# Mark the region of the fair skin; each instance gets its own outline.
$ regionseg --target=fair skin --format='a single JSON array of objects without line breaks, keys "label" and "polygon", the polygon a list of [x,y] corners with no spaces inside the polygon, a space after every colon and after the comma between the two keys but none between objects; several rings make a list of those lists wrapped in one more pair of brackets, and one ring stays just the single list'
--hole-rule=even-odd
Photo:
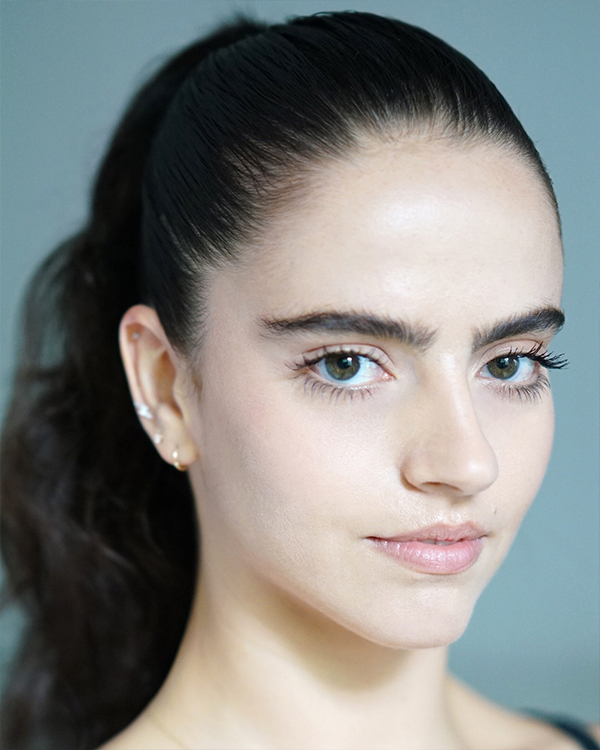
[{"label": "fair skin", "polygon": [[[562,256],[557,222],[540,179],[517,157],[490,145],[458,145],[417,137],[372,144],[314,177],[314,189],[274,220],[259,246],[249,250],[241,263],[211,274],[203,349],[193,366],[172,348],[153,309],[137,304],[122,318],[120,344],[133,399],[149,405],[152,417],[140,419],[149,436],[164,435],[157,449],[166,461],[187,465],[201,523],[201,571],[192,613],[177,659],[161,691],[136,721],[103,748],[262,748],[322,750],[515,750],[577,747],[555,729],[490,704],[446,673],[447,646],[463,633],[479,595],[504,558],[543,477],[553,438],[553,408],[544,368],[524,355],[537,348],[545,352],[555,331],[548,314],[526,330],[485,338],[497,324],[561,306]],[[480,556],[459,573],[421,572],[386,554],[372,542],[435,524],[457,525],[469,522],[484,530]],[[428,335],[412,342],[348,322],[349,313],[400,321]],[[347,330],[321,328],[306,325],[306,315],[345,313]],[[326,367],[345,355],[351,355],[358,374],[342,382]],[[515,375],[507,382],[487,365],[511,354]]]}]

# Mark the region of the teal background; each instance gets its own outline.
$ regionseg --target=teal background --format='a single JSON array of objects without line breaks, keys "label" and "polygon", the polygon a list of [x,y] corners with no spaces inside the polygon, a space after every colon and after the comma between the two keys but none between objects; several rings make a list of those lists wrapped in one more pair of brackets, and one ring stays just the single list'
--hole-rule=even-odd
[{"label": "teal background", "polygon": [[[600,720],[599,442],[600,262],[600,3],[593,0],[318,0],[191,1],[183,0],[5,0],[1,4],[2,39],[1,330],[0,408],[5,406],[14,359],[18,302],[33,268],[56,243],[78,227],[86,212],[89,183],[121,110],[133,92],[161,60],[236,10],[247,10],[259,18],[274,21],[287,16],[327,10],[361,9],[394,16],[429,29],[471,57],[502,90],[536,143],[554,180],[563,217],[566,259],[565,306],[568,324],[556,340],[555,351],[564,351],[571,360],[570,368],[553,376],[557,417],[557,437],[548,475],[503,567],[483,594],[465,635],[451,649],[452,670],[492,699],[511,707],[558,710],[588,720]],[[19,635],[19,614],[9,608],[0,621],[0,667],[5,667]]]}]

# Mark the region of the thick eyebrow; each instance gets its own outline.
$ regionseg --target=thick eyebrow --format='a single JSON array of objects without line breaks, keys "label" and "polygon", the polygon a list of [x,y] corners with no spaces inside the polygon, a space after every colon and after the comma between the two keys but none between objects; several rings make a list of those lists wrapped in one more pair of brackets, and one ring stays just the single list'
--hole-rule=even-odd
[{"label": "thick eyebrow", "polygon": [[[274,318],[259,318],[258,322],[263,334],[267,336],[284,336],[304,332],[353,333],[387,339],[393,339],[422,352],[429,348],[435,339],[437,331],[424,326],[390,318],[354,312],[314,312],[295,317],[278,319]],[[472,352],[508,337],[531,333],[556,333],[564,325],[565,317],[560,309],[552,307],[535,309],[523,315],[516,315],[487,327],[475,330]]]},{"label": "thick eyebrow", "polygon": [[435,338],[436,332],[423,326],[410,324],[406,322],[378,316],[353,312],[315,312],[292,318],[278,319],[259,318],[259,324],[265,334],[285,335],[303,332],[355,333],[380,338],[393,339],[419,350],[423,351],[429,347]]},{"label": "thick eyebrow", "polygon": [[531,333],[541,334],[546,333],[556,334],[562,327],[565,321],[565,315],[560,309],[553,307],[535,309],[525,314],[512,316],[506,320],[500,321],[488,327],[476,329],[472,347],[473,353],[481,348],[510,337]]}]

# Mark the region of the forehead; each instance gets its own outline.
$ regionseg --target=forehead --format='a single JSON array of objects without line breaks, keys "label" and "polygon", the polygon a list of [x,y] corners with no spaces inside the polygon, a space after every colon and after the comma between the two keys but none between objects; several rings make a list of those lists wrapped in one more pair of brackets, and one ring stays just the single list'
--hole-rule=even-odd
[{"label": "forehead", "polygon": [[438,141],[415,140],[371,145],[345,161],[329,165],[313,176],[309,190],[279,214],[257,247],[229,278],[235,287],[241,286],[252,312],[296,312],[317,309],[352,307],[391,314],[415,315],[440,324],[450,315],[488,314],[494,318],[530,307],[559,303],[562,277],[562,256],[558,225],[543,184],[532,168],[514,155],[495,146],[450,144]]}]

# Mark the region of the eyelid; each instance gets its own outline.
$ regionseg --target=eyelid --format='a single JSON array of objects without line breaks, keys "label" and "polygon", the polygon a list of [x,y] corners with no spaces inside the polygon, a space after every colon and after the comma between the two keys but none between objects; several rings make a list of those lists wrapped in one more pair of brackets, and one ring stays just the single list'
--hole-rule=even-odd
[{"label": "eyelid", "polygon": [[498,358],[512,355],[525,357],[531,354],[536,354],[545,355],[548,351],[549,341],[542,341],[530,339],[524,339],[516,340],[512,339],[497,343],[492,345],[479,355],[477,359],[481,363],[479,367],[484,365]]},{"label": "eyelid", "polygon": [[[391,372],[394,368],[392,361],[385,352],[371,345],[358,344],[338,344],[321,346],[303,353],[301,361],[287,366],[295,372],[295,377],[303,377],[304,389],[312,395],[319,393],[327,395],[336,400],[343,398],[352,399],[356,396],[374,395],[373,388],[386,381],[396,380],[396,376]],[[491,377],[483,378],[492,389],[503,398],[533,403],[542,398],[544,392],[550,389],[550,382],[544,368],[564,368],[568,363],[564,355],[556,355],[548,350],[550,338],[546,341],[535,341],[523,339],[502,341],[487,349],[480,357],[476,371],[479,376],[483,369],[497,359],[510,356],[530,360],[534,365],[531,378],[526,381],[504,381]],[[383,370],[384,376],[368,384],[358,385],[337,383],[325,379],[314,367],[328,355],[353,354],[370,360]]]},{"label": "eyelid", "polygon": [[[318,392],[328,395],[333,398],[347,397],[352,398],[356,395],[372,395],[372,389],[378,387],[381,383],[396,379],[386,364],[391,361],[386,354],[377,348],[367,345],[342,344],[344,345],[328,345],[305,352],[302,356],[302,361],[288,366],[295,372],[295,377],[302,377],[304,381],[304,388],[310,390],[311,394]],[[315,369],[315,365],[321,362],[329,355],[337,355],[352,354],[371,360],[384,374],[376,380],[360,385],[353,385],[350,381],[346,384],[327,380]]]},{"label": "eyelid", "polygon": [[[561,369],[568,366],[568,360],[561,354],[555,354],[548,350],[549,340],[545,342],[538,341],[527,347],[528,341],[519,340],[519,345],[506,346],[512,342],[502,342],[503,348],[493,352],[488,351],[483,362],[478,365],[477,373],[498,394],[511,400],[518,399],[520,403],[527,402],[533,404],[542,398],[544,393],[550,390],[550,381],[546,372],[550,369]],[[529,361],[533,365],[530,376],[527,380],[521,381],[504,380],[480,375],[490,364],[502,358],[512,358]]]},{"label": "eyelid", "polygon": [[389,376],[394,377],[391,371],[393,367],[392,361],[384,351],[371,345],[365,344],[337,344],[335,345],[327,345],[316,348],[303,353],[299,361],[294,364],[294,369],[301,368],[314,365],[320,360],[329,355],[340,354],[355,354],[370,359],[380,366]]},{"label": "eyelid", "polygon": [[547,369],[563,369],[569,365],[569,361],[564,354],[552,352],[549,348],[550,339],[545,342],[535,342],[529,347],[512,346],[509,350],[504,349],[493,353],[488,353],[484,362],[484,366],[488,364],[493,360],[509,356],[523,358],[527,358],[535,362],[540,366]]}]

